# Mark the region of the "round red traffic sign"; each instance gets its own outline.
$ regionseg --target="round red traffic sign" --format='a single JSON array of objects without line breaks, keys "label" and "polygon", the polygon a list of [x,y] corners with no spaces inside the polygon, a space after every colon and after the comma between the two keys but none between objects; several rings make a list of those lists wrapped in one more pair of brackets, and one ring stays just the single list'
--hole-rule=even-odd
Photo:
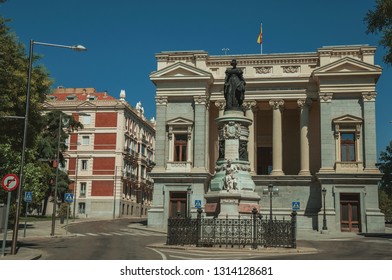
[{"label": "round red traffic sign", "polygon": [[8,174],[4,176],[1,182],[2,186],[5,191],[12,191],[16,189],[19,185],[19,179],[17,175],[13,174]]}]

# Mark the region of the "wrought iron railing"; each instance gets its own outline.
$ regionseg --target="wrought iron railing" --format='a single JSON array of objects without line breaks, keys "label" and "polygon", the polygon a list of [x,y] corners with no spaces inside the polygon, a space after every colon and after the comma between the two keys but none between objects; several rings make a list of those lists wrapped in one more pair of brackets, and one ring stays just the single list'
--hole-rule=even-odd
[{"label": "wrought iron railing", "polygon": [[277,247],[296,248],[296,212],[292,212],[290,220],[265,219],[254,209],[249,217],[240,216],[236,219],[230,218],[223,218],[225,219],[203,217],[201,209],[199,209],[197,219],[179,217],[169,218],[168,222],[167,245],[183,245],[231,247],[237,246],[242,247],[251,246],[252,248],[265,247]]}]

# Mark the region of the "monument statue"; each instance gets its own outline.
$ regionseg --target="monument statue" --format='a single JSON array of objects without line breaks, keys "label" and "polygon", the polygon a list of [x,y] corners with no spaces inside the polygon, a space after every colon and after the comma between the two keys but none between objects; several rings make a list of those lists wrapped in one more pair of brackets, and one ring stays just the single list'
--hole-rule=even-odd
[{"label": "monument statue", "polygon": [[227,164],[225,168],[224,187],[224,189],[228,191],[228,192],[232,190],[237,190],[237,180],[235,176],[235,172],[237,172],[236,166],[232,164],[231,160],[227,160]]},{"label": "monument statue", "polygon": [[236,68],[237,64],[236,59],[233,59],[231,63],[232,68],[225,71],[226,75],[224,85],[224,95],[226,102],[226,106],[225,110],[240,110],[244,99],[245,87],[246,83],[243,77],[243,70]]}]

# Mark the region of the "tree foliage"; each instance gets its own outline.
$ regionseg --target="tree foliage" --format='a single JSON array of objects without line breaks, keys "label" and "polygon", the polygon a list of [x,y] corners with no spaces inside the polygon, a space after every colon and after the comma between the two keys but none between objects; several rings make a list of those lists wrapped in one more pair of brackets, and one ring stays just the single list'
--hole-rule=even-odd
[{"label": "tree foliage", "polygon": [[380,209],[385,215],[386,220],[392,222],[392,141],[391,141],[384,152],[383,150],[380,154],[379,161],[376,165],[383,174],[383,176],[380,182],[379,189],[379,199]]},{"label": "tree foliage", "polygon": [[[80,123],[70,116],[58,111],[51,111],[45,114],[42,107],[46,93],[50,92],[51,86],[53,82],[43,65],[36,66],[32,65],[31,74],[30,105],[28,124],[28,134],[25,152],[25,159],[23,183],[23,190],[33,192],[33,201],[30,205],[34,208],[44,203],[44,210],[42,214],[45,215],[45,210],[49,197],[54,197],[54,188],[56,179],[57,155],[58,149],[61,166],[59,166],[57,182],[57,199],[62,200],[65,192],[67,192],[70,181],[64,169],[64,150],[68,148],[65,143],[69,133],[83,127]],[[19,174],[20,170],[24,125],[23,119],[3,118],[7,116],[13,116],[24,117],[26,112],[26,103],[29,61],[25,48],[18,40],[7,25],[9,21],[0,16],[0,177],[10,173]],[[0,202],[6,202],[7,193],[0,187]],[[33,62],[37,61],[40,57],[34,56]],[[14,201],[17,192],[12,192]],[[63,121],[60,123],[60,116]],[[14,207],[11,207],[11,214]]]},{"label": "tree foliage", "polygon": [[384,191],[388,196],[388,197],[392,198],[392,140],[386,148],[386,150],[381,152],[380,154],[379,161],[376,165],[383,174],[383,176],[380,183],[380,189]]},{"label": "tree foliage", "polygon": [[376,4],[374,10],[369,10],[366,15],[364,20],[367,25],[367,33],[381,34],[381,38],[379,42],[387,51],[383,58],[384,62],[388,64],[392,65],[392,0],[376,0]]}]

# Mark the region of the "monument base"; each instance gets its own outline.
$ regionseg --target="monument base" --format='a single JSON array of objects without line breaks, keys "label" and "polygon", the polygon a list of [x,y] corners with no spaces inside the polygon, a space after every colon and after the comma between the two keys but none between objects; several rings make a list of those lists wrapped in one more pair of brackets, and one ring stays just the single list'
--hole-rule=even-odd
[{"label": "monument base", "polygon": [[251,211],[255,208],[259,211],[260,207],[259,203],[260,199],[259,195],[252,191],[229,191],[224,190],[220,191],[212,191],[208,192],[205,196],[206,201],[205,210],[207,216],[211,216],[219,218],[237,218],[242,215],[247,216],[253,212]]}]

